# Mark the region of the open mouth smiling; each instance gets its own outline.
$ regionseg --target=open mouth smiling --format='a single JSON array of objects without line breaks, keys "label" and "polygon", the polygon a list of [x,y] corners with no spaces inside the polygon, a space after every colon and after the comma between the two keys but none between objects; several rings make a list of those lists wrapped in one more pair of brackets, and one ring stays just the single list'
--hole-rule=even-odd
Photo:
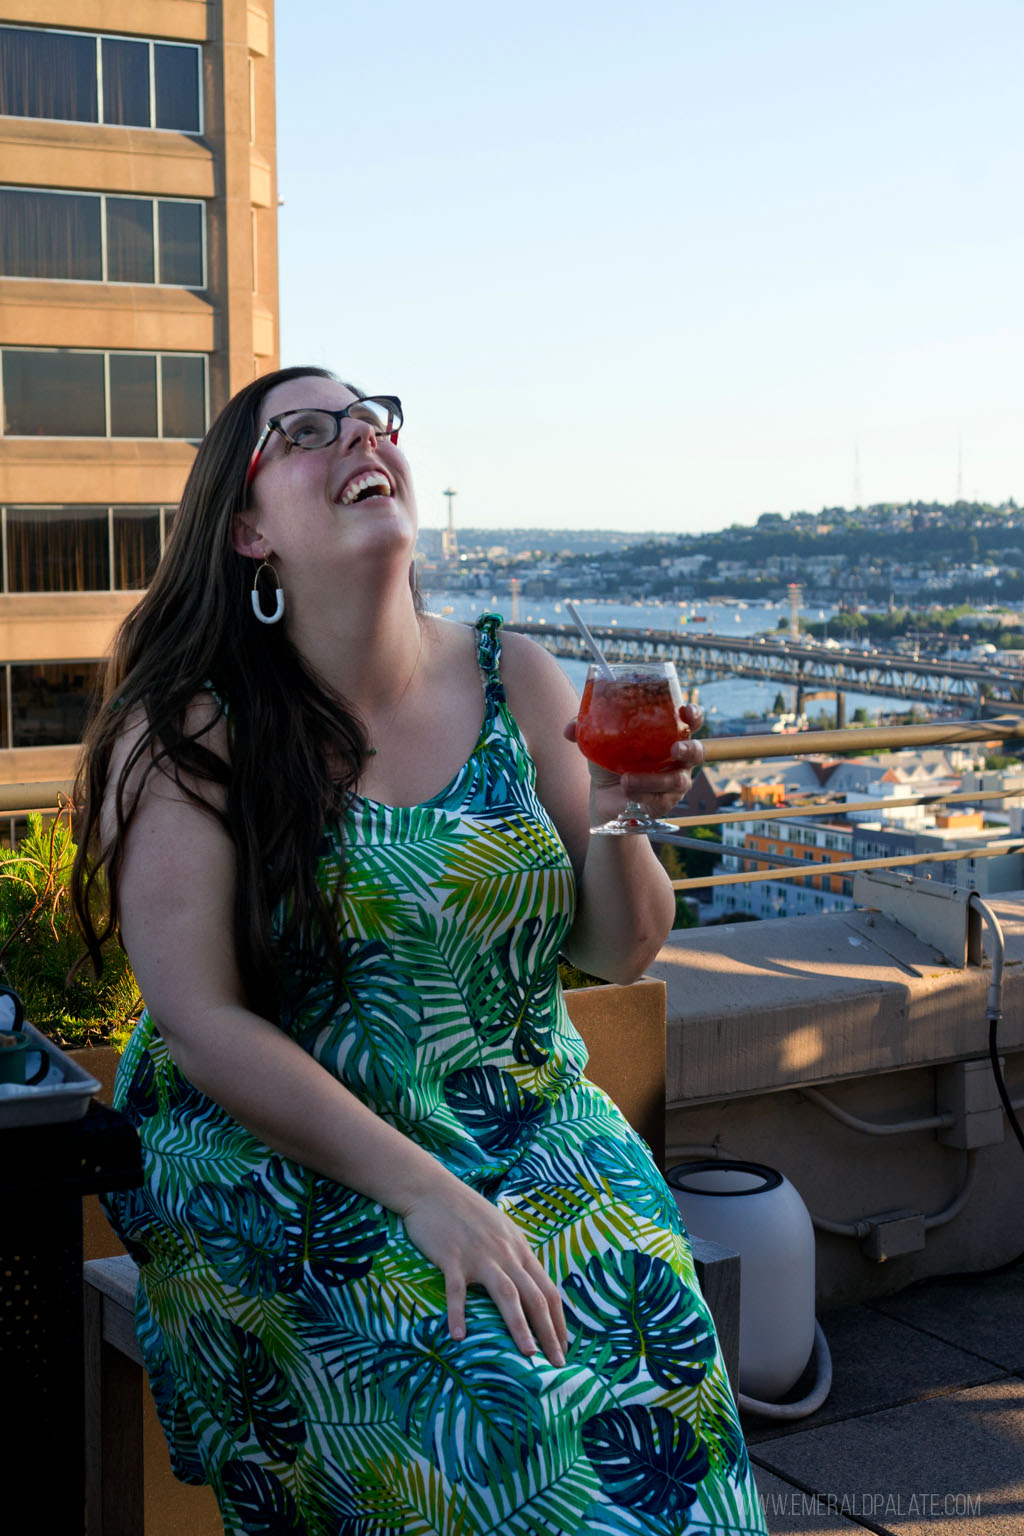
[{"label": "open mouth smiling", "polygon": [[392,493],[390,484],[382,472],[372,471],[354,477],[345,487],[340,498],[340,504],[347,507],[371,497],[390,497]]}]

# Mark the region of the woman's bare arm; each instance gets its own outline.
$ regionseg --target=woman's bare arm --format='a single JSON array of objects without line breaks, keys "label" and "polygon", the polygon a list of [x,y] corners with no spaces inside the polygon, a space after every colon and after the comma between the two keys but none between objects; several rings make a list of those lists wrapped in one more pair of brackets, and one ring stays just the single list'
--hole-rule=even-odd
[{"label": "woman's bare arm", "polygon": [[657,814],[668,814],[688,788],[691,769],[703,761],[703,750],[696,740],[676,744],[677,769],[665,774],[616,776],[586,762],[575,743],[574,723],[579,701],[568,679],[546,651],[521,635],[503,635],[502,674],[510,709],[523,731],[538,770],[537,789],[572,859],[578,880],[578,909],[565,952],[581,968],[610,981],[627,982],[637,979],[656,956],[672,926],[676,904],[669,878],[646,836],[592,837],[589,829],[619,813],[628,795],[637,795]]}]

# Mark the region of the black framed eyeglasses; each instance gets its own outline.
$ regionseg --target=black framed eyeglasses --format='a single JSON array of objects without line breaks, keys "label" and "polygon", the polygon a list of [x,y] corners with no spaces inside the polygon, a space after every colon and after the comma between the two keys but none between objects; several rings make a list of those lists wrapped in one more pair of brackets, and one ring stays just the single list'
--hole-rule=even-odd
[{"label": "black framed eyeglasses", "polygon": [[324,408],[303,408],[287,411],[269,419],[263,429],[250,458],[245,487],[250,485],[272,433],[278,432],[289,447],[310,450],[324,448],[335,442],[339,436],[342,420],[346,418],[368,424],[376,436],[389,438],[396,444],[403,421],[402,405],[398,397],[381,395],[356,400],[343,409],[335,411]]}]

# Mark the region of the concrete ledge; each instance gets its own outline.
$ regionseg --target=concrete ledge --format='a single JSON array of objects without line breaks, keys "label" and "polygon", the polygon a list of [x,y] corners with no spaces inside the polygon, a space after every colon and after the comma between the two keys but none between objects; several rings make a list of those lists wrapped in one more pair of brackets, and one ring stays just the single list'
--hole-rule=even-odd
[{"label": "concrete ledge", "polygon": [[[959,970],[948,965],[936,951],[887,917],[865,910],[674,932],[648,974],[667,983],[667,1101],[670,1108],[936,1064],[984,1054],[987,1048],[986,1006],[990,964]],[[986,898],[1001,923],[1006,943],[1000,1047],[1006,1053],[1024,1050],[1024,891]]]}]

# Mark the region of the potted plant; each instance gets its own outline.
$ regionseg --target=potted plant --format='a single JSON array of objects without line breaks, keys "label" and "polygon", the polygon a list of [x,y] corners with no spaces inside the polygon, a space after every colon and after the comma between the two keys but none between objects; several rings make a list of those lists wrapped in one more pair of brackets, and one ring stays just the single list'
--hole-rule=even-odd
[{"label": "potted plant", "polygon": [[112,946],[100,979],[94,976],[71,910],[69,881],[76,850],[70,826],[70,806],[66,802],[56,816],[45,822],[40,812],[29,814],[27,832],[15,848],[0,848],[0,975],[21,996],[27,1017],[70,1054],[89,1047],[89,1070],[99,1076],[97,1051],[109,1051],[112,1061],[121,1053],[142,1005],[125,952]]}]

